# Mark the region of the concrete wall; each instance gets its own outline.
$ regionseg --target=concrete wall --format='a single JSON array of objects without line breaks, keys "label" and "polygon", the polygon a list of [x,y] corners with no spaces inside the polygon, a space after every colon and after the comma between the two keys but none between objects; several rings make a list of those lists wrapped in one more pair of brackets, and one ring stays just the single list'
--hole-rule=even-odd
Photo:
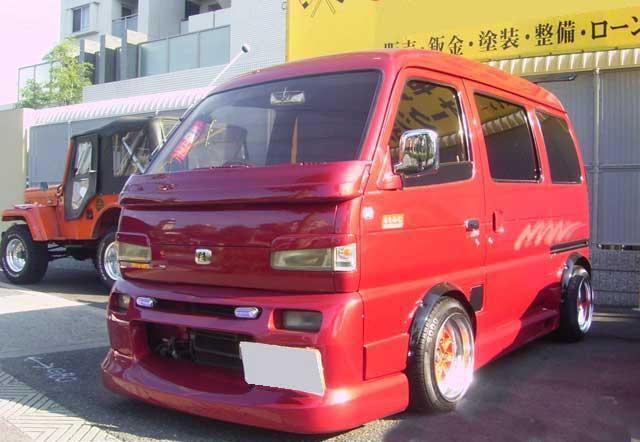
[{"label": "concrete wall", "polygon": [[[2,134],[2,141],[0,141],[0,158],[2,159],[0,171],[0,210],[11,207],[15,204],[23,202],[23,197],[26,180],[26,151],[27,147],[24,127],[25,125],[25,113],[29,114],[30,110],[17,109],[17,110],[0,111],[0,134]],[[9,223],[0,223],[0,231],[4,231],[9,225]]]},{"label": "concrete wall", "polygon": [[139,0],[138,7],[138,31],[148,36],[150,40],[163,38],[180,34],[180,23],[184,19],[185,7],[184,1],[180,0]]},{"label": "concrete wall", "polygon": [[610,250],[593,248],[591,255],[593,270],[593,285],[596,292],[596,304],[601,305],[623,307],[640,307],[640,251],[626,250]]}]

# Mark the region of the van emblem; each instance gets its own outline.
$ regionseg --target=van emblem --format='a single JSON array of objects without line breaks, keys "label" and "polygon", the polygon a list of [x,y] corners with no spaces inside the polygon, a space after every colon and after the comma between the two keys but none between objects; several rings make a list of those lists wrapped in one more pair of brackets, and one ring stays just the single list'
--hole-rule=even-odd
[{"label": "van emblem", "polygon": [[195,256],[195,263],[199,265],[206,265],[211,264],[212,258],[212,251],[208,249],[196,249]]}]

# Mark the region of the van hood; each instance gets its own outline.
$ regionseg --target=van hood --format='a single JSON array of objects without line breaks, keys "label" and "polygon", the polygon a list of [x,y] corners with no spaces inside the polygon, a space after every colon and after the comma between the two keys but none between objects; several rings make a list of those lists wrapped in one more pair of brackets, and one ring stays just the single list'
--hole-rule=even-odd
[{"label": "van hood", "polygon": [[[354,242],[358,232],[345,231],[344,226],[336,226],[337,210],[343,204],[357,204],[362,193],[369,167],[369,162],[354,161],[341,163],[270,167],[251,169],[211,169],[160,175],[145,175],[132,177],[121,195],[122,210],[118,240],[127,242],[131,238],[142,238],[152,249],[152,269],[123,269],[124,277],[151,282],[295,291],[332,292],[336,290],[335,275],[331,272],[278,271],[271,268],[270,258],[273,250],[330,247]],[[194,260],[197,252],[205,248],[212,256],[210,264],[202,265]]]},{"label": "van hood", "polygon": [[370,165],[369,161],[349,161],[333,163],[290,165],[283,165],[255,168],[225,168],[205,169],[154,175],[134,175],[129,179],[120,196],[120,204],[124,207],[149,206],[200,206],[237,204],[244,203],[260,203],[340,202],[361,196]]}]

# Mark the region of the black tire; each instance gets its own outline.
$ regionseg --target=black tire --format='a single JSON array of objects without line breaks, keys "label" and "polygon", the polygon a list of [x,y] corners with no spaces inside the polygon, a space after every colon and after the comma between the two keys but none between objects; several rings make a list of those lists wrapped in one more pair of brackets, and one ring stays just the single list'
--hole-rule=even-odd
[{"label": "black tire", "polygon": [[593,315],[594,295],[589,272],[583,267],[576,265],[574,267],[566,289],[563,295],[562,303],[560,309],[560,326],[558,330],[558,336],[562,339],[569,342],[575,342],[584,338],[590,329]]},{"label": "black tire", "polygon": [[116,239],[116,230],[112,229],[105,234],[101,239],[98,245],[94,263],[100,279],[105,286],[110,290],[114,285],[116,280],[110,277],[105,267],[105,253],[107,249]]},{"label": "black tire", "polygon": [[[49,261],[48,244],[45,242],[34,241],[27,225],[18,224],[10,227],[4,234],[0,248],[2,254],[1,261],[2,268],[7,279],[14,284],[33,284],[41,281],[46,273]],[[24,249],[23,258],[25,261],[24,266],[21,270],[17,270],[12,267],[8,261],[7,252],[9,244],[16,244],[16,241],[20,241]]]},{"label": "black tire", "polygon": [[[411,403],[414,408],[420,411],[433,411],[444,412],[453,410],[463,397],[470,384],[473,373],[474,349],[472,324],[465,309],[457,300],[447,297],[442,297],[434,306],[427,318],[408,367],[408,374],[411,391]],[[436,379],[435,357],[437,342],[440,330],[450,319],[466,328],[464,332],[468,343],[465,350],[469,355],[464,359],[470,366],[470,372],[465,370],[467,376],[463,376],[465,385],[460,384],[461,391],[457,397],[448,397],[441,391]]]}]

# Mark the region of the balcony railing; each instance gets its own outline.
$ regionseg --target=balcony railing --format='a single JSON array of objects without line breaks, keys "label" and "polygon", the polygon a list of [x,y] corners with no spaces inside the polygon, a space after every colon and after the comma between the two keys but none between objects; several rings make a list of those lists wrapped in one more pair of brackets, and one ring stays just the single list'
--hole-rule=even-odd
[{"label": "balcony railing", "polygon": [[140,77],[166,73],[189,69],[226,64],[230,58],[230,27],[226,26],[143,43],[139,45],[139,67],[138,71]]},{"label": "balcony railing", "polygon": [[18,100],[22,100],[22,90],[26,87],[29,80],[33,80],[41,86],[48,86],[51,81],[51,71],[52,63],[47,62],[24,67],[18,69]]},{"label": "balcony railing", "polygon": [[112,35],[122,38],[127,30],[136,31],[138,30],[138,14],[134,14],[129,16],[123,17],[119,19],[113,20],[112,27]]}]

